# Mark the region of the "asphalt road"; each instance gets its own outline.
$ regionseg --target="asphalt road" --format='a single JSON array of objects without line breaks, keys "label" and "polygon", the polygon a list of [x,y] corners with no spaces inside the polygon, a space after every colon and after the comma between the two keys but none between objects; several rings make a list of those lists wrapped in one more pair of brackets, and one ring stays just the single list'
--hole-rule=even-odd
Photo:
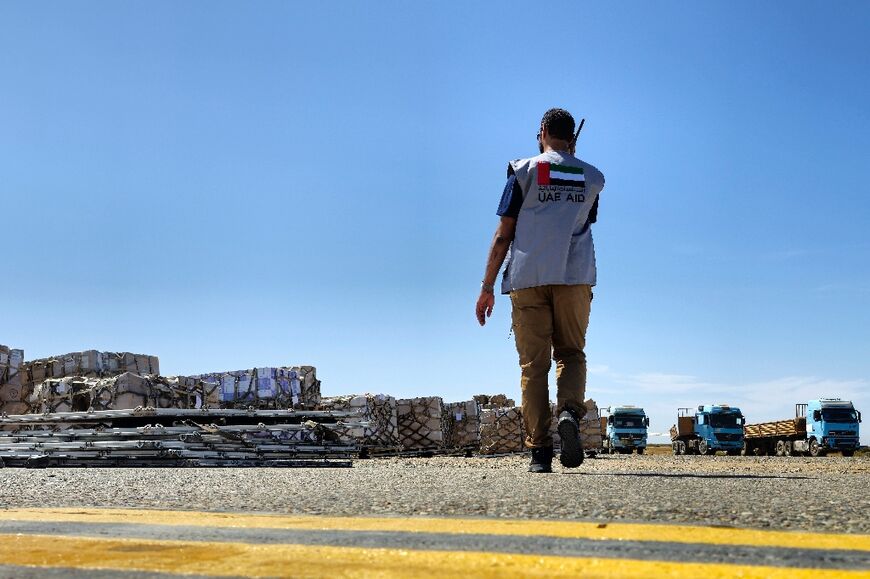
[{"label": "asphalt road", "polygon": [[630,456],[588,458],[581,468],[541,475],[525,473],[526,457],[375,459],[357,461],[351,469],[48,469],[44,470],[0,469],[0,483],[4,508],[41,507],[101,507],[354,516],[418,516],[477,517],[711,525],[746,528],[870,534],[870,458],[823,458]]}]

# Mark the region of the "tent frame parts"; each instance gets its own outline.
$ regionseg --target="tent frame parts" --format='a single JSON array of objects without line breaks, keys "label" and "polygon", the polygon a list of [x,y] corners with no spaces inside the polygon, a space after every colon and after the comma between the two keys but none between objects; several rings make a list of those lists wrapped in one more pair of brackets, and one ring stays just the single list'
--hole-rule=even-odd
[{"label": "tent frame parts", "polygon": [[0,416],[0,462],[6,466],[40,467],[55,466],[260,466],[350,467],[352,458],[360,448],[345,432],[359,426],[351,413],[321,411],[205,409],[197,410],[138,408],[130,410],[75,412],[35,415]]}]

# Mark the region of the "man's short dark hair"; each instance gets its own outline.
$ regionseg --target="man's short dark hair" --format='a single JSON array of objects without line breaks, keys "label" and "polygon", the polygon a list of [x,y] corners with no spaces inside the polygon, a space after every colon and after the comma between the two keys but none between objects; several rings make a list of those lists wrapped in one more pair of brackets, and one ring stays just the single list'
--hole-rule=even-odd
[{"label": "man's short dark hair", "polygon": [[566,110],[559,108],[552,108],[545,113],[542,119],[542,125],[552,137],[567,141],[572,141],[575,127],[575,121],[571,114]]}]

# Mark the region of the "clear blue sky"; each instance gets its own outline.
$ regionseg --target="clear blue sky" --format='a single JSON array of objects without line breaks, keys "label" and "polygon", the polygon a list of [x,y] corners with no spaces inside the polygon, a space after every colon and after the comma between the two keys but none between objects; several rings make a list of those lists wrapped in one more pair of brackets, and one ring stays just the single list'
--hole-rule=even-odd
[{"label": "clear blue sky", "polygon": [[601,402],[646,404],[658,432],[668,428],[676,407],[714,401],[740,403],[751,420],[789,416],[795,403],[817,396],[851,397],[870,417],[870,162],[870,34],[870,5],[863,2],[554,3],[543,12],[521,2],[301,2],[2,2],[0,8],[0,200],[3,281],[0,285],[0,343],[24,348],[28,358],[90,348],[158,354],[164,373],[184,374],[278,364],[315,364],[327,395],[370,390],[402,396],[436,394],[455,401],[479,392],[505,391],[519,399],[517,361],[509,329],[509,300],[499,297],[490,325],[478,328],[473,311],[508,159],[533,155],[540,116],[550,106],[562,106],[587,120],[578,153],[608,177],[595,234],[600,272],[588,337],[589,395]]}]

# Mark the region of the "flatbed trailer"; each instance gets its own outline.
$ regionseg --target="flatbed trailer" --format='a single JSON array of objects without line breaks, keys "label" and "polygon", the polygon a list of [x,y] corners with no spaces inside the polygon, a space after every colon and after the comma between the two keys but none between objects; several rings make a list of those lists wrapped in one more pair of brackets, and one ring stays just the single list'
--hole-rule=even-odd
[{"label": "flatbed trailer", "polygon": [[[837,399],[821,399],[795,405],[795,417],[790,419],[744,425],[744,443],[742,454],[746,455],[795,456],[803,455],[822,456],[830,450],[838,450],[845,456],[852,456],[858,445],[858,424],[860,420],[860,413],[856,411],[850,402]],[[808,430],[808,406],[810,410],[810,427]]]}]

